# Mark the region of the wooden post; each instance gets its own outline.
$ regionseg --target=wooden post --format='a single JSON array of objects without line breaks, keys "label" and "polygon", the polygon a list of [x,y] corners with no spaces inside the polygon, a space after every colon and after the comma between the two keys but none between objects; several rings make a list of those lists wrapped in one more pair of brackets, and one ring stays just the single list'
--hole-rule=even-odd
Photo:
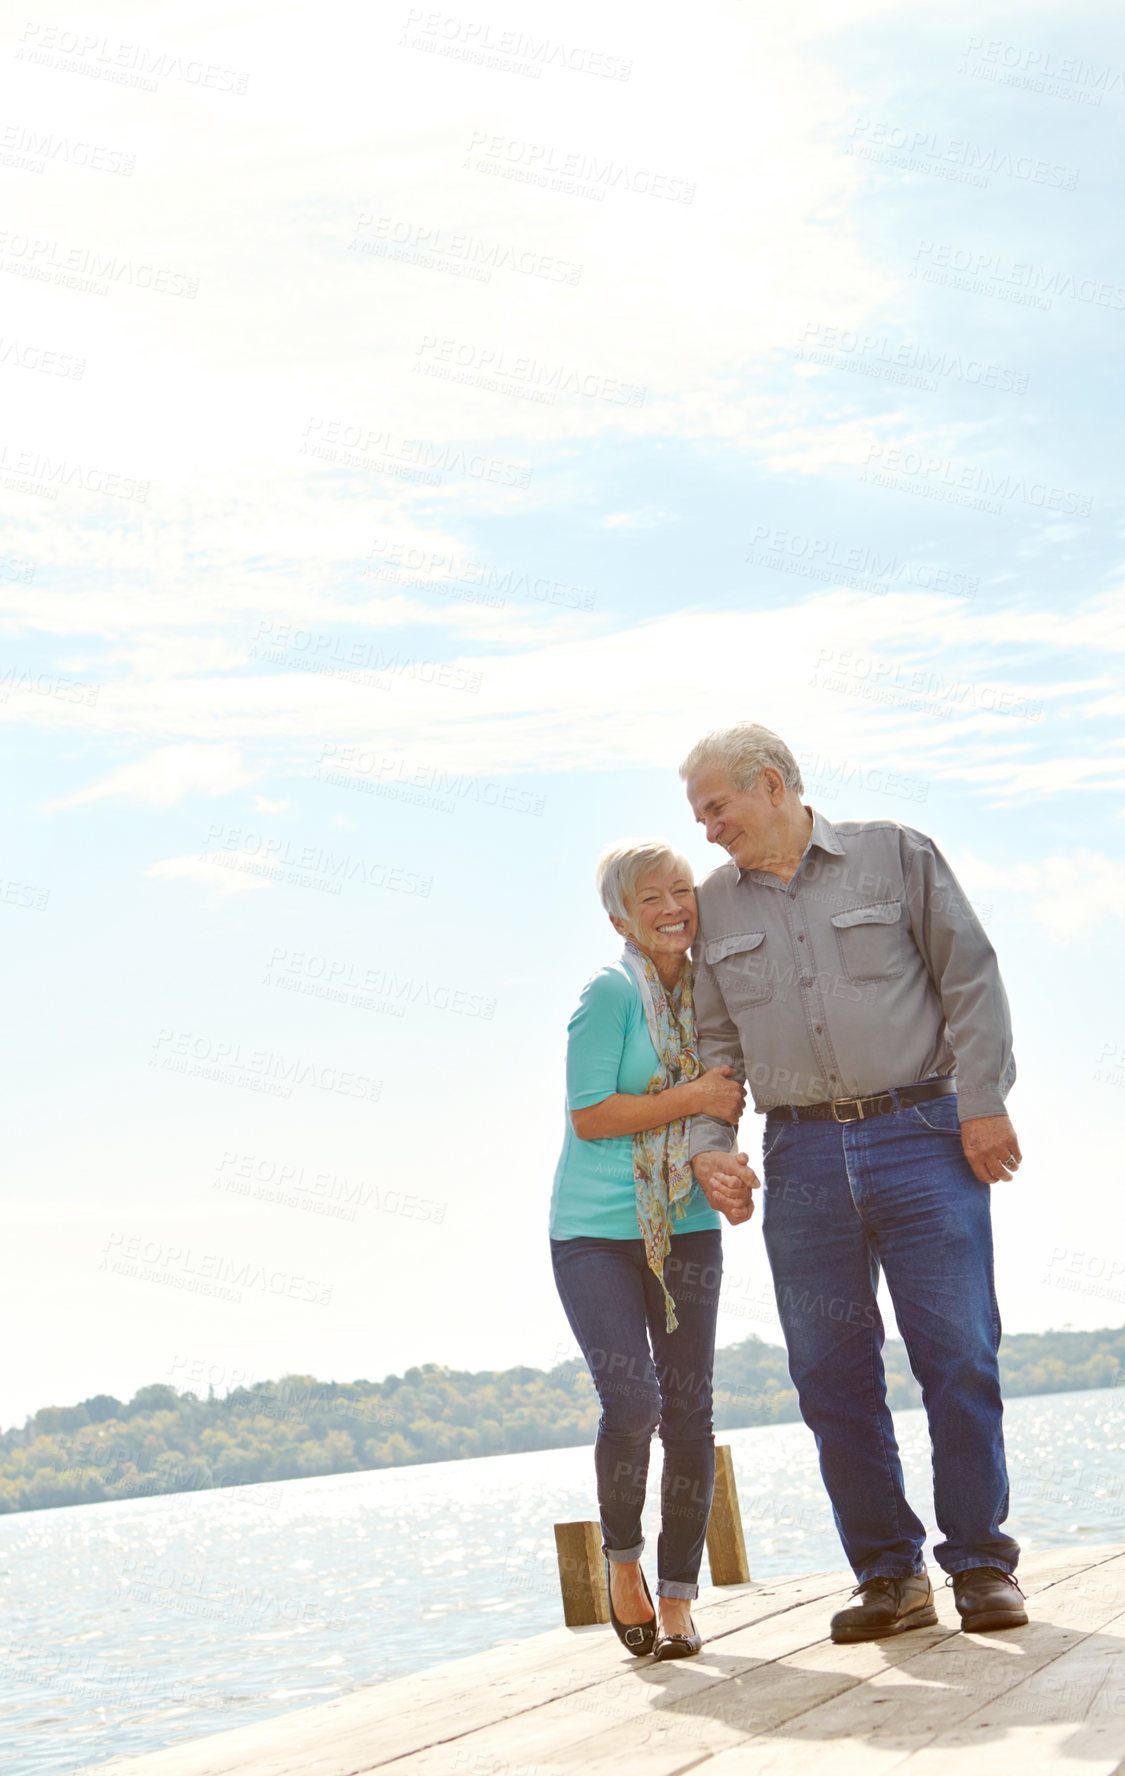
[{"label": "wooden post", "polygon": [[581,1521],[554,1524],[565,1623],[569,1626],[583,1626],[609,1622],[609,1613],[601,1541],[601,1528],[598,1522]]},{"label": "wooden post", "polygon": [[712,1584],[718,1586],[750,1582],[750,1573],[743,1532],[730,1446],[720,1446],[715,1449],[716,1462],[715,1487],[707,1531],[707,1547]]}]

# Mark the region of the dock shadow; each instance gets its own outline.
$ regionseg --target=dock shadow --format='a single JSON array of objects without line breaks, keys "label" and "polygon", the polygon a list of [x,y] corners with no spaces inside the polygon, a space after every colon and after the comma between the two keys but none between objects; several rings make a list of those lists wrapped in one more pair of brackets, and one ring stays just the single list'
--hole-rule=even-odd
[{"label": "dock shadow", "polygon": [[[939,1740],[950,1752],[1004,1743],[1016,1729],[1051,1728],[1054,1756],[1084,1759],[1125,1758],[1125,1638],[1103,1631],[1087,1633],[1041,1621],[993,1635],[971,1635],[941,1627],[864,1645],[880,1652],[882,1669],[857,1668],[856,1648],[820,1641],[775,1661],[705,1650],[708,1665],[719,1673],[718,1680],[694,1691],[651,1700],[662,1721],[691,1723],[701,1745],[714,1738],[714,1753],[738,1743],[802,1742],[810,1753],[837,1740],[903,1754]],[[648,1682],[658,1690],[665,1667],[648,1665]],[[901,1667],[908,1681],[881,1681]]]}]

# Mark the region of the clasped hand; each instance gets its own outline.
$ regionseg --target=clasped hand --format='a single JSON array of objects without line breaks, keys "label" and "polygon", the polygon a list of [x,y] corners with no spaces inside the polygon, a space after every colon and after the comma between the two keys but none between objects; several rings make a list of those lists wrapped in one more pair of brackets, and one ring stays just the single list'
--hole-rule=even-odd
[{"label": "clasped hand", "polygon": [[753,1191],[759,1188],[760,1181],[750,1167],[745,1153],[709,1150],[696,1155],[692,1161],[693,1172],[710,1206],[720,1212],[733,1226],[749,1220],[754,1212]]}]

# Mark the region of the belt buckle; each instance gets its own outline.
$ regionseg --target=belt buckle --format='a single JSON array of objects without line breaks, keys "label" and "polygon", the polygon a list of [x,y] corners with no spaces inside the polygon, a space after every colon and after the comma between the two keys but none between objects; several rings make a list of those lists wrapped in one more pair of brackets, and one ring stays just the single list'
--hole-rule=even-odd
[{"label": "belt buckle", "polygon": [[[864,1119],[864,1113],[862,1107],[862,1100],[857,1097],[830,1101],[834,1120],[840,1124],[849,1124]],[[852,1116],[843,1116],[839,1114],[838,1105],[851,1104],[855,1106],[856,1114]]]}]

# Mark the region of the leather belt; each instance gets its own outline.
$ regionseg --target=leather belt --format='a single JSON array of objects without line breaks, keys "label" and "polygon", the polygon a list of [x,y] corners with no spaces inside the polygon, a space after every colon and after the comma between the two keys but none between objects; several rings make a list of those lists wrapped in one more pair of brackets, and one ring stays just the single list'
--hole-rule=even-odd
[{"label": "leather belt", "polygon": [[885,1092],[857,1098],[844,1098],[807,1105],[779,1107],[771,1113],[789,1116],[799,1120],[834,1120],[839,1123],[851,1123],[872,1116],[894,1113],[896,1109],[954,1093],[957,1088],[955,1078],[946,1077],[898,1088],[893,1092]]}]

